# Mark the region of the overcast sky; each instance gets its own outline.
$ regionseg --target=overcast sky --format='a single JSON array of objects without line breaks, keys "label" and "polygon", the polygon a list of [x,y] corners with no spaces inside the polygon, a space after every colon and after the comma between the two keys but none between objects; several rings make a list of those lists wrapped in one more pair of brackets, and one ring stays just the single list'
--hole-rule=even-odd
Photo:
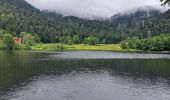
[{"label": "overcast sky", "polygon": [[119,12],[129,9],[142,6],[151,5],[159,8],[161,3],[160,4],[160,0],[25,0],[27,1],[31,4],[37,8],[41,10],[45,10],[54,11],[58,13],[66,16],[70,15],[79,17],[84,18],[89,18],[93,16],[104,17],[109,17]]}]

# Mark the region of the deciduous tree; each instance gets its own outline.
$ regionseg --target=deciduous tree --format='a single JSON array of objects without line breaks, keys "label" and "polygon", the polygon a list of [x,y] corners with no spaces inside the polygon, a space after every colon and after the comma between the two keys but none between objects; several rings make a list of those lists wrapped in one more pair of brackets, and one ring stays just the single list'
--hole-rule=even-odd
[{"label": "deciduous tree", "polygon": [[12,50],[15,44],[13,37],[11,34],[7,33],[8,34],[4,34],[3,37],[3,41],[6,46],[6,47],[8,50]]}]

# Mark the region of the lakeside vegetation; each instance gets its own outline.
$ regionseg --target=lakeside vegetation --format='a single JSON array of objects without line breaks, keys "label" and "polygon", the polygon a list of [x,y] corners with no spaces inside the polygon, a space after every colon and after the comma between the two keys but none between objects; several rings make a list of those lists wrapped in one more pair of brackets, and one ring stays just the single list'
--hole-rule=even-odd
[{"label": "lakeside vegetation", "polygon": [[152,37],[151,37],[144,39],[140,39],[136,37],[128,38],[125,40],[121,42],[121,47],[125,49],[134,49],[146,51],[170,51],[170,35],[166,34],[168,35],[163,35]]},{"label": "lakeside vegetation", "polygon": [[37,44],[33,46],[32,45],[32,50],[39,51],[47,51],[45,50],[49,51],[68,50],[82,50],[97,51],[138,51],[134,49],[122,49],[120,45],[121,44],[100,44],[96,45],[80,44],[75,44],[71,45],[58,43],[53,43],[51,44]]},{"label": "lakeside vegetation", "polygon": [[[102,40],[101,42],[97,37],[92,36],[88,37],[83,40],[83,45],[80,41],[80,37],[77,35],[70,36],[57,38],[58,43],[42,43],[41,39],[40,39],[39,35],[35,34],[34,34],[23,32],[22,32],[18,35],[20,36],[14,37],[13,33],[8,32],[4,30],[0,30],[0,50],[27,50],[44,51],[56,51],[73,50],[88,50],[105,51],[136,51],[135,49],[131,49],[127,48],[128,49],[122,49],[120,45],[121,44],[101,44]],[[16,38],[20,39],[19,43],[14,39]]]},{"label": "lakeside vegetation", "polygon": [[[83,40],[83,44],[81,44],[80,39],[81,38],[77,35],[70,36],[57,38],[58,43],[51,43],[47,44],[43,43],[42,42],[40,38],[37,34],[33,34],[24,32],[22,32],[18,35],[20,36],[14,37],[13,33],[8,32],[4,30],[0,30],[0,50],[28,50],[51,51],[55,51],[72,50],[88,50],[111,51],[132,51],[132,49],[122,49],[120,45],[118,44],[99,44],[102,42],[96,37],[92,36],[88,37]],[[19,43],[15,40],[16,38],[20,40]]]},{"label": "lakeside vegetation", "polygon": [[13,33],[7,32],[9,31],[1,30],[0,31],[0,50],[29,50],[31,49],[31,45],[32,47],[35,43],[39,43],[40,41],[40,39],[38,35],[36,34],[32,35],[31,33],[21,32],[19,36],[18,37],[14,37]]},{"label": "lakeside vegetation", "polygon": [[13,34],[3,30],[0,30],[0,50],[26,50],[53,51],[75,50],[90,50],[109,51],[170,51],[170,34],[151,37],[144,39],[140,39],[136,37],[129,37],[125,40],[123,41],[119,44],[105,44],[101,42],[98,38],[93,36],[87,37],[83,40],[83,43],[80,42],[81,38],[77,35],[70,36],[57,38],[57,43],[42,43],[41,39],[40,39],[39,35],[30,33],[22,32],[20,34],[17,38],[22,40],[18,43],[16,43],[16,37],[13,36]]}]

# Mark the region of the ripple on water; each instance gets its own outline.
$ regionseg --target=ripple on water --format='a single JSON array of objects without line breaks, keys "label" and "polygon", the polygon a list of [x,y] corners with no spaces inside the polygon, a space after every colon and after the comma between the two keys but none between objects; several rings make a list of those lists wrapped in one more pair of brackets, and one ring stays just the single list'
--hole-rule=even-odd
[{"label": "ripple on water", "polygon": [[90,72],[86,73],[83,73],[79,74],[79,73],[72,75],[64,75],[58,76],[54,75],[50,76],[40,76],[36,78],[30,83],[26,86],[22,88],[21,88],[11,95],[6,97],[9,100],[138,100],[168,100],[170,99],[169,90],[170,92],[169,87],[166,87],[165,83],[161,83],[165,85],[162,85],[157,83],[153,84],[151,81],[144,79],[135,80],[131,77],[117,76],[116,77],[112,76],[107,72],[97,72],[95,73]]},{"label": "ripple on water", "polygon": [[138,53],[118,53],[114,52],[102,51],[71,51],[67,52],[62,52],[57,54],[53,54],[49,56],[48,55],[48,59],[51,59],[49,60],[54,59],[170,59],[170,55],[166,54],[154,54]]},{"label": "ripple on water", "polygon": [[[37,52],[32,54],[32,52],[14,53],[4,53],[0,57],[0,88],[1,86],[0,92],[7,95],[1,96],[0,94],[0,100],[170,100],[170,84],[169,86],[170,78],[170,68],[169,55],[159,54],[123,53],[119,53],[99,51],[75,51],[71,52],[49,53],[42,54]],[[13,86],[15,86],[13,90]]]}]

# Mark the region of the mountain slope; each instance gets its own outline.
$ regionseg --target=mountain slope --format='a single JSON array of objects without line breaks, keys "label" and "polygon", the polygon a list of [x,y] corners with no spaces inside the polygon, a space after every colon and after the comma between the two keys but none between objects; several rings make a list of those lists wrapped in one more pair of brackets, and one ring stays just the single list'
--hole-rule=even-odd
[{"label": "mountain slope", "polygon": [[119,32],[123,31],[122,32],[122,33],[127,34],[131,36],[138,36],[145,38],[150,34],[150,35],[154,32],[150,31],[154,28],[153,27],[149,27],[151,24],[156,22],[157,21],[152,21],[151,22],[152,18],[156,18],[160,16],[161,14],[161,12],[157,10],[152,10],[148,11],[144,10],[139,10],[137,11],[132,13],[124,14],[120,13],[113,16],[112,15],[111,22],[112,26],[116,28],[115,30]]},{"label": "mountain slope", "polygon": [[[170,14],[169,10],[163,13],[160,12],[156,10],[151,10],[149,11],[138,11],[134,13],[130,14],[120,15],[119,13],[119,17],[117,17],[118,15],[112,17],[112,23],[113,27],[116,27],[117,25],[117,31],[121,31],[122,29],[123,28],[126,34],[129,34],[131,36],[138,36],[142,38],[147,38],[145,37],[152,36],[162,34],[169,34],[170,32],[170,28],[169,30],[170,24]],[[122,28],[119,28],[120,27]]]},{"label": "mountain slope", "polygon": [[[137,11],[136,13],[125,15],[119,15],[121,16],[116,15],[112,17],[111,21],[86,20],[78,18],[72,16],[64,17],[60,15],[53,13],[47,12],[41,12],[23,0],[0,0],[0,28],[1,28],[8,31],[13,32],[17,35],[24,31],[24,32],[37,33],[40,37],[43,42],[56,42],[58,37],[71,35],[69,36],[75,35],[75,34],[79,36],[82,42],[86,36],[95,36],[99,38],[102,43],[116,43],[124,39],[129,36],[137,36],[141,38],[144,38],[149,36],[158,35],[162,33],[170,33],[169,26],[170,23],[169,18],[169,11],[163,14],[161,14],[158,12],[153,10],[153,11],[148,13],[140,11]],[[149,14],[150,16],[147,15]]]},{"label": "mountain slope", "polygon": [[[107,28],[107,26],[109,25],[104,25],[105,23],[98,21],[91,21],[85,20],[70,16],[71,17],[64,17],[60,15],[53,13],[45,12],[41,12],[35,8],[33,7],[23,0],[0,0],[0,26],[1,28],[11,32],[16,32],[17,36],[20,32],[24,31],[26,32],[37,33],[39,34],[43,42],[55,42],[55,37],[58,36],[58,37],[61,36],[77,34],[81,35],[81,39],[82,41],[84,37],[89,35],[93,35],[102,33],[106,30],[105,29],[109,30],[110,27]],[[107,33],[109,33],[108,32],[104,32]]]}]

